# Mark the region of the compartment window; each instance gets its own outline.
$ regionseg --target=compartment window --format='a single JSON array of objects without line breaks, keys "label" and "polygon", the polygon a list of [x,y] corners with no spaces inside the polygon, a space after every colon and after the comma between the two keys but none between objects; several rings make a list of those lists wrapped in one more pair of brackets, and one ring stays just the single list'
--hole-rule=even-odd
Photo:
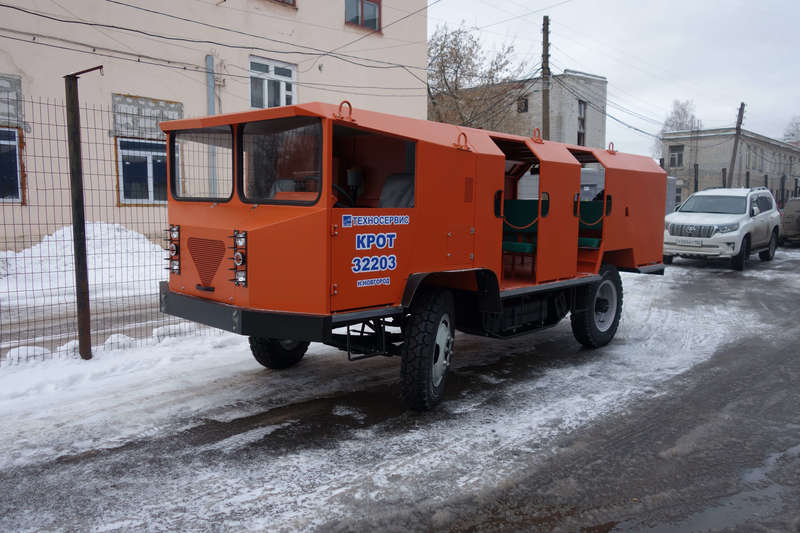
[{"label": "compartment window", "polygon": [[232,196],[233,173],[232,129],[229,125],[209,128],[180,131],[173,134],[171,150],[173,170],[172,175],[173,195],[178,199],[216,201],[227,200]]},{"label": "compartment window", "polygon": [[415,142],[336,124],[333,129],[333,183],[334,193],[337,197],[336,207],[391,208],[412,208],[415,204]]},{"label": "compartment window", "polygon": [[312,204],[316,202],[321,190],[322,126],[320,118],[310,117],[290,117],[249,123],[242,128],[242,197],[244,201],[254,203]]},{"label": "compartment window", "polygon": [[118,156],[118,171],[120,200],[120,204],[155,203],[164,203],[167,199],[166,193],[167,171],[166,142],[160,141],[146,141],[134,139],[117,138]]},{"label": "compartment window", "polygon": [[22,198],[21,183],[20,156],[18,130],[10,128],[0,128],[0,202],[21,202]]}]

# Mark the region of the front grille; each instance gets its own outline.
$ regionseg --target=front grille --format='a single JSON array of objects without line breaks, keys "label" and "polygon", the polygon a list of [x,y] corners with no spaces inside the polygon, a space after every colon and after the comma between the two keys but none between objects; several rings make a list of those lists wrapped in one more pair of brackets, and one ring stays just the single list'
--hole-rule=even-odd
[{"label": "front grille", "polygon": [[203,286],[210,286],[225,253],[225,246],[223,241],[193,237],[188,239],[188,248],[200,277]]},{"label": "front grille", "polygon": [[715,225],[678,224],[674,223],[669,225],[669,231],[670,235],[687,237],[710,238],[714,233]]}]

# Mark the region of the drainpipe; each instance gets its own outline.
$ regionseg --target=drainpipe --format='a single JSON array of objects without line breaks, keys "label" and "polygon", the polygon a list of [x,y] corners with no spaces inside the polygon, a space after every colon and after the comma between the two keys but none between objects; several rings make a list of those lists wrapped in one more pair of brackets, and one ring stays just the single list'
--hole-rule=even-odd
[{"label": "drainpipe", "polygon": [[[207,115],[215,115],[215,97],[214,74],[214,58],[211,54],[205,56],[207,77]],[[216,153],[215,146],[211,145],[209,148],[208,160],[209,170],[209,189],[211,197],[215,197],[217,192],[216,159]]]}]

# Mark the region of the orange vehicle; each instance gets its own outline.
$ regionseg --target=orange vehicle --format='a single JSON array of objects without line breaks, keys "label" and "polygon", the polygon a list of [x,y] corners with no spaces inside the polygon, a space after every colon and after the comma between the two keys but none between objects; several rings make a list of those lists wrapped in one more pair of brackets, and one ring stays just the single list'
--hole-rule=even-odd
[{"label": "orange vehicle", "polygon": [[161,123],[169,145],[169,280],[161,285],[161,309],[167,313],[248,336],[256,361],[274,370],[297,364],[312,340],[339,347],[353,360],[378,355],[401,356],[402,392],[411,409],[429,409],[441,400],[453,351],[455,330],[502,339],[553,326],[570,313],[574,338],[589,348],[607,344],[616,333],[622,306],[621,271],[663,274],[662,251],[666,174],[651,158],[542,140],[360,110],[344,102],[338,106],[314,103]]}]

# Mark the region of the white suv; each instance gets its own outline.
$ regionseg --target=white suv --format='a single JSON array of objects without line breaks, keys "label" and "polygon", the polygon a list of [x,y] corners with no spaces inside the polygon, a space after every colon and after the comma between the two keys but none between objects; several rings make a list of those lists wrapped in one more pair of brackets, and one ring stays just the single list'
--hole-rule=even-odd
[{"label": "white suv", "polygon": [[742,270],[749,255],[757,251],[762,262],[773,259],[778,242],[780,227],[780,212],[776,209],[773,195],[764,187],[748,189],[710,189],[692,194],[675,212],[665,216],[664,249],[664,264],[671,264],[674,256],[702,258],[730,258],[732,268]]}]

